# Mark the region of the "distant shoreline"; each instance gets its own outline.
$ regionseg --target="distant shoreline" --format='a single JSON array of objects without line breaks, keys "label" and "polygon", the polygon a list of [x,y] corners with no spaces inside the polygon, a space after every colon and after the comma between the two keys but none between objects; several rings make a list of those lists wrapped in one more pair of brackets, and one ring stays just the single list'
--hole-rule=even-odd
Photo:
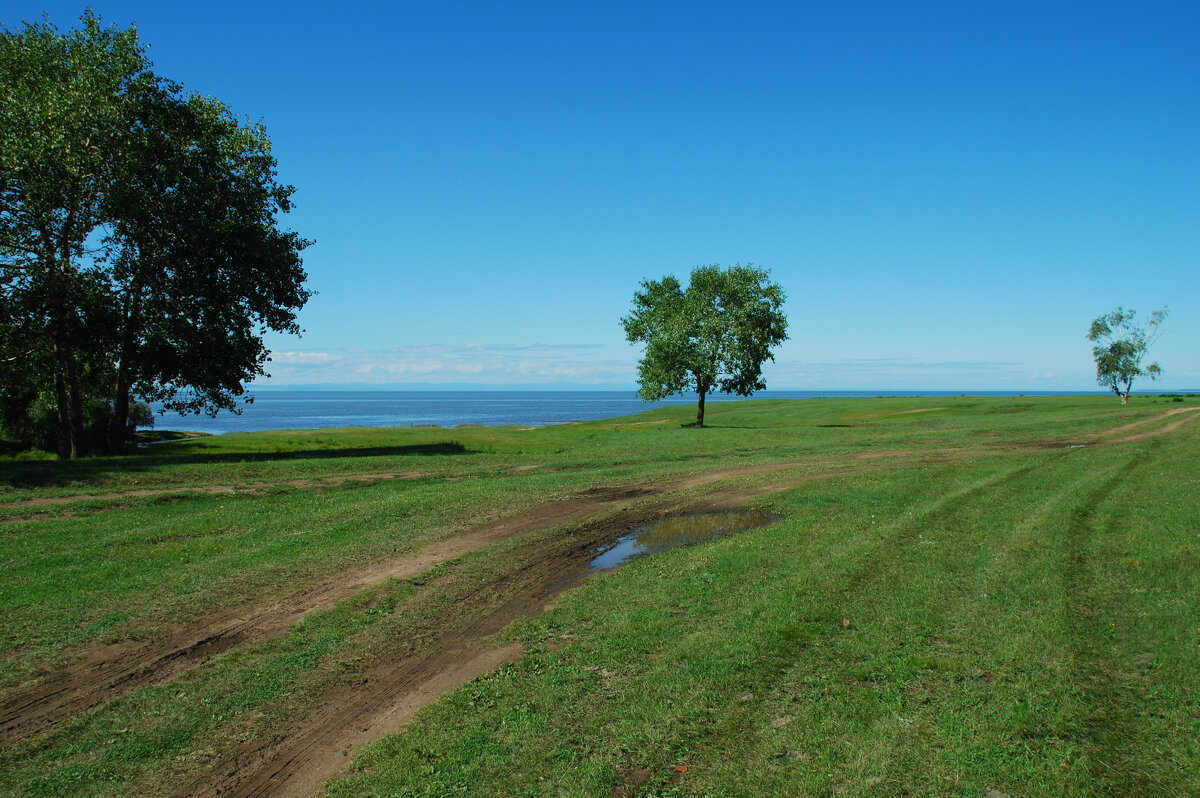
[{"label": "distant shoreline", "polygon": [[[709,400],[731,400],[777,398],[789,398],[798,394],[836,397],[967,396],[1041,396],[1112,395],[1111,391],[1093,388],[1071,389],[927,389],[923,388],[817,389],[768,388],[746,397],[710,393]],[[357,384],[332,384],[328,385],[268,385],[247,387],[247,394],[286,392],[325,393],[402,393],[421,394],[432,393],[455,394],[463,393],[512,394],[552,393],[557,394],[586,393],[635,395],[637,388],[585,387],[503,387],[481,386],[398,386]],[[1152,390],[1134,390],[1134,394],[1149,395],[1200,394],[1200,386],[1187,388],[1156,388]],[[682,396],[697,396],[693,393]]]},{"label": "distant shoreline", "polygon": [[[643,403],[632,391],[400,390],[275,389],[250,392],[255,401],[241,405],[242,414],[222,413],[215,418],[197,416],[157,415],[155,429],[219,434],[289,429],[316,429],[350,427],[402,427],[517,426],[536,427],[630,416],[662,405],[692,405],[698,400],[695,395],[674,396],[656,403]],[[1014,391],[798,391],[766,390],[748,399],[807,400],[827,398],[903,398],[1105,396],[1106,392]],[[744,400],[748,398],[719,394],[707,397],[713,403]],[[1143,392],[1140,396],[1178,393],[1165,391],[1160,393]]]}]

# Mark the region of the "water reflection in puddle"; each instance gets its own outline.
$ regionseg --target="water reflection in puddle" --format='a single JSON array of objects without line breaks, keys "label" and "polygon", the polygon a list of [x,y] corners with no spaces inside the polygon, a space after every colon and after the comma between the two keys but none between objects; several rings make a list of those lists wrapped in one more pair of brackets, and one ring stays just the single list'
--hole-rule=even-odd
[{"label": "water reflection in puddle", "polygon": [[590,564],[591,570],[603,570],[617,567],[635,558],[714,539],[770,524],[781,519],[781,516],[764,511],[726,511],[724,512],[700,513],[664,518],[639,527],[617,541],[615,545],[594,558]]}]

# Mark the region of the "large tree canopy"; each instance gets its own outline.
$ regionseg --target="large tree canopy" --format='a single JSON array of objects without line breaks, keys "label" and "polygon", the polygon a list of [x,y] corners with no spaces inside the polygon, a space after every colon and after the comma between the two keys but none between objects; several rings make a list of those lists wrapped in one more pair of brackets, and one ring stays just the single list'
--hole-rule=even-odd
[{"label": "large tree canopy", "polygon": [[1110,389],[1121,399],[1122,404],[1127,403],[1134,378],[1143,376],[1155,381],[1163,372],[1158,362],[1143,366],[1142,362],[1150,347],[1160,336],[1159,328],[1165,319],[1168,311],[1164,308],[1153,312],[1147,324],[1143,327],[1136,322],[1136,311],[1118,307],[1109,313],[1099,317],[1092,322],[1087,338],[1094,343],[1093,354],[1096,365],[1097,382],[1102,387]]},{"label": "large tree canopy", "polygon": [[746,396],[766,387],[762,377],[762,365],[774,357],[770,349],[787,339],[787,321],[781,309],[785,296],[781,287],[769,280],[769,271],[739,264],[724,270],[718,265],[694,268],[686,290],[673,275],[657,281],[643,281],[641,290],[635,293],[632,312],[622,322],[628,341],[645,343],[645,353],[639,364],[639,397],[648,402],[691,390],[699,394],[696,425],[703,427],[706,395],[714,390]]},{"label": "large tree canopy", "polygon": [[185,93],[181,86],[153,74],[134,30],[105,27],[88,12],[79,29],[62,34],[47,21],[0,33],[0,119],[6,134],[0,142],[0,305],[8,311],[0,331],[0,396],[8,422],[49,399],[55,408],[58,450],[64,459],[82,452],[96,436],[87,429],[107,427],[109,450],[119,452],[125,441],[131,399],[141,397],[182,413],[234,409],[246,381],[263,374],[268,357],[262,338],[268,330],[298,333],[297,314],[309,297],[299,253],[310,243],[278,226],[278,215],[290,211],[292,188],[277,182],[273,154],[263,125],[240,122],[221,101]]}]

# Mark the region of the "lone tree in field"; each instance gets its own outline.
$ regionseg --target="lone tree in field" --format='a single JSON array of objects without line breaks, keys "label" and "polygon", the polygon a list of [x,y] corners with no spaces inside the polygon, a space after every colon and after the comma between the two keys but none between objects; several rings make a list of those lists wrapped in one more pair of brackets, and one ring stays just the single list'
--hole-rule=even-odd
[{"label": "lone tree in field", "polygon": [[642,290],[635,293],[632,313],[621,320],[630,343],[645,342],[645,353],[639,364],[639,397],[648,402],[693,389],[699,395],[696,426],[703,427],[706,395],[714,390],[745,396],[766,387],[761,375],[763,362],[775,359],[770,349],[787,339],[787,323],[781,308],[786,296],[779,285],[769,281],[769,271],[739,264],[723,270],[717,265],[694,268],[686,291],[673,275],[658,281],[642,281]]},{"label": "lone tree in field", "polygon": [[1158,329],[1167,316],[1167,308],[1154,311],[1145,327],[1136,324],[1136,312],[1118,306],[1115,310],[1096,319],[1092,323],[1087,338],[1094,343],[1093,353],[1096,364],[1097,381],[1100,386],[1111,389],[1121,400],[1122,404],[1127,403],[1134,378],[1144,376],[1153,381],[1162,375],[1162,369],[1156,362],[1143,367],[1142,362],[1149,348],[1161,335]]}]

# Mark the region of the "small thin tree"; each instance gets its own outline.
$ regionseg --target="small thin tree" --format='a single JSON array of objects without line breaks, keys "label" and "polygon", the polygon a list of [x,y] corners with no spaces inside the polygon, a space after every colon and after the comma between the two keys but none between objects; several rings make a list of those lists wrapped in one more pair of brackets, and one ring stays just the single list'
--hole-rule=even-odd
[{"label": "small thin tree", "polygon": [[1160,327],[1169,312],[1165,307],[1152,313],[1147,324],[1143,327],[1137,324],[1135,311],[1118,306],[1115,310],[1099,317],[1092,322],[1087,338],[1094,344],[1093,350],[1098,385],[1112,390],[1126,405],[1135,378],[1144,376],[1153,381],[1162,375],[1162,369],[1157,362],[1144,366],[1142,362],[1150,347],[1161,335]]}]

